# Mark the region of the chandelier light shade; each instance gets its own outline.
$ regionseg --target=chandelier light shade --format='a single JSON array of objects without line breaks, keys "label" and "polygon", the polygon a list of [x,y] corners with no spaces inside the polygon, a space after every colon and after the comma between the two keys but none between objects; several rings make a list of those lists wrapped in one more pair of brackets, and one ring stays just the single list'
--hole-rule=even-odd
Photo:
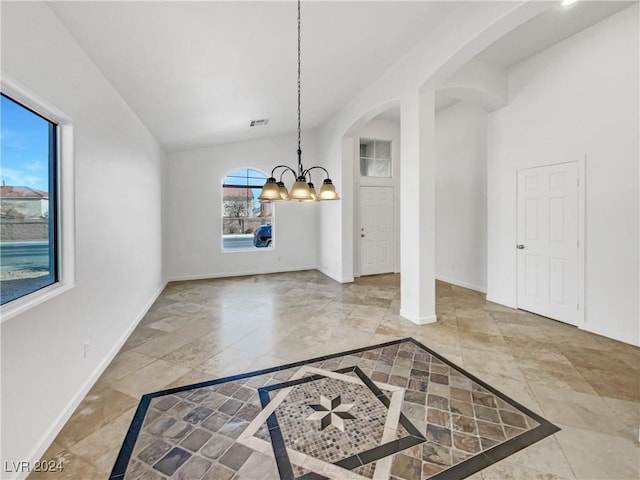
[{"label": "chandelier light shade", "polygon": [[339,200],[340,198],[337,193],[335,187],[332,182],[330,178],[324,179],[324,181],[319,194],[319,200]]},{"label": "chandelier light shade", "polygon": [[[297,89],[297,139],[298,147],[297,151],[298,163],[295,169],[286,165],[278,165],[272,169],[271,174],[264,185],[258,198],[262,201],[269,202],[296,200],[303,202],[312,202],[322,200],[336,200],[340,199],[326,169],[317,165],[306,169],[302,165],[301,134],[301,16],[300,0],[298,0],[297,5]],[[311,179],[311,171],[318,169],[324,171],[326,175],[319,193],[317,193]],[[290,191],[286,188],[283,177],[286,172],[291,172],[295,180]],[[276,180],[276,171],[280,171],[280,179]]]}]

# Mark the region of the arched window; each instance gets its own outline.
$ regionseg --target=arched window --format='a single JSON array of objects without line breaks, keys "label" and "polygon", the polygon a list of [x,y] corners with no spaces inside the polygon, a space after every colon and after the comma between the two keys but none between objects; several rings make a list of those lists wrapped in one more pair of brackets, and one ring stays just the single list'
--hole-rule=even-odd
[{"label": "arched window", "polygon": [[222,191],[222,203],[223,207],[222,218],[222,250],[248,250],[269,249],[273,248],[272,203],[261,203],[258,197],[267,177],[264,173],[251,169],[238,169],[226,175],[223,180]]}]

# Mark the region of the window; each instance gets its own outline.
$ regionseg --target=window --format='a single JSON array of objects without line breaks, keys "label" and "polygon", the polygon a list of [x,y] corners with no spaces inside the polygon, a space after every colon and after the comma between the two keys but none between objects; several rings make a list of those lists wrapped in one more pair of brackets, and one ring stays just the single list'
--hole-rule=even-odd
[{"label": "window", "polygon": [[272,204],[259,201],[258,196],[267,178],[265,174],[256,170],[248,169],[242,169],[231,172],[224,178],[222,188],[223,221],[222,230],[222,242],[223,250],[260,250],[273,248]]},{"label": "window", "polygon": [[392,178],[391,167],[391,142],[382,140],[360,139],[360,175],[363,177],[383,177]]},{"label": "window", "polygon": [[58,282],[57,207],[57,131],[58,125],[2,93],[0,108],[1,139],[0,192],[0,304],[5,304]]}]

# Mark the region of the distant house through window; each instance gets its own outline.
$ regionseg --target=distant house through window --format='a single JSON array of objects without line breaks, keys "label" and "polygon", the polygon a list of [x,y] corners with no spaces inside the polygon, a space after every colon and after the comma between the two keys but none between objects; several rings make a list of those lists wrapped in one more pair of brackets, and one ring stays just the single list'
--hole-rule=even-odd
[{"label": "distant house through window", "polygon": [[2,163],[0,167],[0,303],[4,304],[58,282],[58,268],[56,188],[57,154],[57,124],[32,111],[27,107],[2,94],[1,101],[1,153]]},{"label": "distant house through window", "polygon": [[239,169],[230,173],[224,178],[222,188],[223,221],[222,230],[222,244],[223,250],[255,250],[269,248],[273,248],[272,234],[273,230],[271,203],[260,202],[258,197],[267,177],[262,172],[251,169]]}]

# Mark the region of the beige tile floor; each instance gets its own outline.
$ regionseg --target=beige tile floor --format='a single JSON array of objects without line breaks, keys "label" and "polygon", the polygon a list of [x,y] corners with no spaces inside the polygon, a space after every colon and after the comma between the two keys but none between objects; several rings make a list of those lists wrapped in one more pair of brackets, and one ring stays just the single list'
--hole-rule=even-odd
[{"label": "beige tile floor", "polygon": [[355,283],[340,285],[315,271],[302,272],[173,283],[169,284],[55,440],[43,458],[64,459],[65,471],[49,475],[50,479],[107,479],[141,395],[168,387],[179,386],[411,336],[560,427],[561,431],[472,476],[476,479],[640,479],[640,349],[522,311],[506,308],[486,301],[481,293],[437,282],[437,324],[417,326],[399,317],[399,275],[385,275],[359,278]]}]

